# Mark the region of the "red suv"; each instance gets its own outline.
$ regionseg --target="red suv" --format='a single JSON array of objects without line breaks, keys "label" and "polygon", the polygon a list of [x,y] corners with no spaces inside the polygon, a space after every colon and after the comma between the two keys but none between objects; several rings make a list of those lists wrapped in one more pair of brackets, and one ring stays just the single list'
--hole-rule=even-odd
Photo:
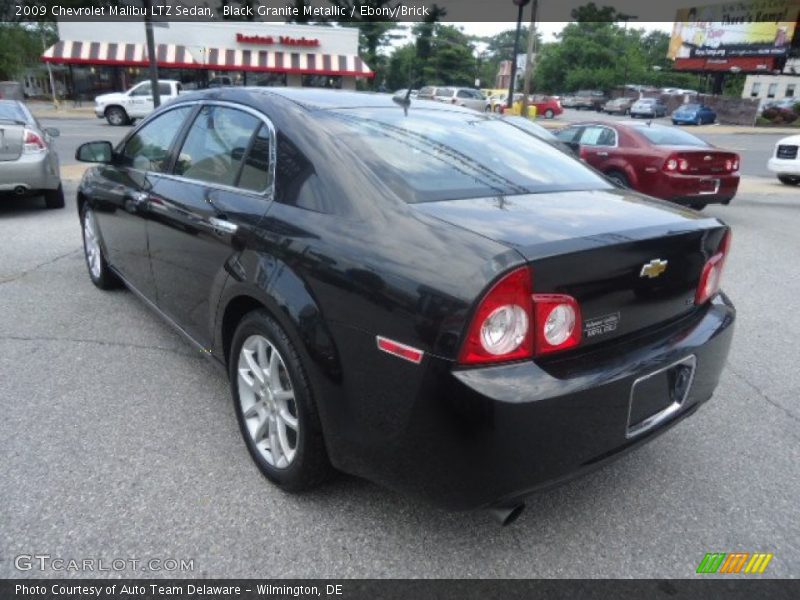
[{"label": "red suv", "polygon": [[720,150],[686,131],[673,127],[642,123],[587,122],[567,127],[556,134],[559,139],[572,145],[578,144],[581,158],[619,185],[631,188],[648,195],[701,209],[710,203],[729,204],[738,190],[740,157],[736,153]]}]

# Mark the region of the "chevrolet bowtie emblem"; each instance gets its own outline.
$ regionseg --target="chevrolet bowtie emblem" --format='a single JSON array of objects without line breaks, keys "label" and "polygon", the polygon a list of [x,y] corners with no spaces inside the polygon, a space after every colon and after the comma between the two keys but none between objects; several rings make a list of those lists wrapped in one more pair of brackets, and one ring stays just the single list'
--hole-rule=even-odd
[{"label": "chevrolet bowtie emblem", "polygon": [[640,277],[655,278],[660,276],[660,275],[667,270],[668,260],[654,259],[643,265],[640,273]]}]

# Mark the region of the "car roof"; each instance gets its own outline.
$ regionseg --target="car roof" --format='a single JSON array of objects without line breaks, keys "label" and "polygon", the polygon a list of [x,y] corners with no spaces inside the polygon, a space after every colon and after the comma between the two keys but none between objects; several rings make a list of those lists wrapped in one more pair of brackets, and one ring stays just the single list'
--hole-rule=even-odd
[{"label": "car roof", "polygon": [[[391,107],[395,109],[400,109],[392,94],[311,88],[249,87],[233,87],[199,91],[181,95],[179,99],[199,99],[204,98],[236,101],[236,96],[248,92],[256,102],[259,96],[283,99],[309,110],[326,110]],[[463,112],[475,116],[475,111],[453,105],[422,101],[414,101],[412,98],[410,107],[412,111],[417,107],[432,110]]]}]

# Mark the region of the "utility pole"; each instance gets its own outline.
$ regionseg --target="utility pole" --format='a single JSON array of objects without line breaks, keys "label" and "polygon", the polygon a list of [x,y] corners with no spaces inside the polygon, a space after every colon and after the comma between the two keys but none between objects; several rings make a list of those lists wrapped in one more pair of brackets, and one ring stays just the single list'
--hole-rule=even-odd
[{"label": "utility pole", "polygon": [[507,106],[510,111],[513,105],[513,98],[515,90],[515,82],[517,70],[517,56],[519,52],[519,40],[521,32],[521,26],[524,6],[526,6],[531,0],[512,0],[515,5],[518,6],[518,14],[513,53],[511,67],[509,90],[507,101]]},{"label": "utility pole", "polygon": [[160,96],[158,82],[158,71],[156,49],[153,31],[153,25],[151,20],[152,4],[152,0],[143,0],[145,15],[144,17],[148,57],[149,61],[149,71],[154,108],[160,107]]},{"label": "utility pole", "polygon": [[531,81],[534,68],[533,62],[533,58],[536,41],[536,23],[538,8],[538,0],[533,0],[530,25],[524,78],[522,108],[522,116],[528,117],[528,99],[531,89]]}]

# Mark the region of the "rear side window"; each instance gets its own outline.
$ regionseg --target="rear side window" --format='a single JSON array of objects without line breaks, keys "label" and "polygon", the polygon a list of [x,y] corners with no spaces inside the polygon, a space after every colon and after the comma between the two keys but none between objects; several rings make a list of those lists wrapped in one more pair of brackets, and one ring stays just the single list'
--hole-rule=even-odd
[{"label": "rear side window", "polygon": [[141,128],[126,142],[121,153],[125,165],[144,171],[163,172],[167,170],[170,156],[169,152],[173,142],[192,109],[189,105],[171,110],[156,117]]},{"label": "rear side window", "polygon": [[584,130],[581,136],[580,141],[581,144],[595,146],[614,146],[616,143],[616,132],[608,127],[596,126],[587,126]]},{"label": "rear side window", "polygon": [[269,185],[270,164],[271,160],[270,135],[270,131],[268,127],[262,124],[251,144],[250,148],[244,160],[240,177],[238,183],[238,187],[253,191],[264,191]]},{"label": "rear side window", "polygon": [[556,137],[560,140],[567,143],[577,141],[578,136],[582,129],[578,127],[567,127],[556,132]]},{"label": "rear side window", "polygon": [[251,139],[261,125],[261,121],[251,114],[235,109],[217,106],[204,106],[193,122],[179,154],[175,169],[175,174],[200,181],[230,186],[236,185],[240,170]]},{"label": "rear side window", "polygon": [[159,94],[162,95],[170,95],[172,91],[171,86],[169,83],[159,83]]}]

